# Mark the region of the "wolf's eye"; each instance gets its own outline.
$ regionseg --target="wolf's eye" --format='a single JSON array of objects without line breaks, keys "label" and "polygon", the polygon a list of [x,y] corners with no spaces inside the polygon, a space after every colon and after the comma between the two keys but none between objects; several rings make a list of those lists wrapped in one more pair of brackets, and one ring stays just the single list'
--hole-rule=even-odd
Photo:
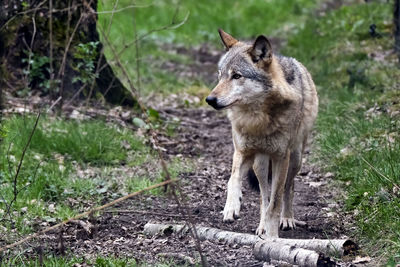
[{"label": "wolf's eye", "polygon": [[237,73],[236,73],[232,75],[232,79],[239,79],[243,76]]}]

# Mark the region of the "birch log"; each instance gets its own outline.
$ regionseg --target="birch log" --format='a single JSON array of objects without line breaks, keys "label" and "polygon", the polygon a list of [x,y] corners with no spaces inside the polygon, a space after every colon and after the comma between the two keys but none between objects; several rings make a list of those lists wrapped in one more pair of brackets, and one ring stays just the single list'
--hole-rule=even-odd
[{"label": "birch log", "polygon": [[[326,255],[342,256],[354,253],[358,248],[356,244],[350,240],[346,239],[333,239],[329,240],[317,239],[287,239],[281,238],[263,239],[256,235],[226,231],[214,228],[196,226],[196,232],[200,240],[221,241],[225,242],[228,244],[253,245],[259,242],[278,244],[281,246],[295,247],[304,249],[317,251]],[[187,233],[189,229],[183,225],[175,224],[157,224],[147,223],[144,227],[144,232],[150,235],[160,234],[170,234],[174,232],[183,232]]]},{"label": "birch log", "polygon": [[311,250],[301,248],[297,247],[274,242],[266,241],[260,241],[255,244],[254,248],[253,253],[256,259],[268,262],[275,260],[285,262],[293,265],[300,266],[314,267],[325,266],[336,266],[335,262],[331,261],[329,257],[326,257],[321,253]]}]

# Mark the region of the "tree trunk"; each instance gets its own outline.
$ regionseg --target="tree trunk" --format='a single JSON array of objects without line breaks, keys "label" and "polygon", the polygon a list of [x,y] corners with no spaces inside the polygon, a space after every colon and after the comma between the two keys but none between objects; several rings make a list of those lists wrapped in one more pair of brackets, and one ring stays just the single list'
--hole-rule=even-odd
[{"label": "tree trunk", "polygon": [[397,54],[399,63],[398,61],[399,67],[400,65],[400,0],[394,0],[394,15],[393,19],[395,29],[394,30],[395,46],[395,50]]},{"label": "tree trunk", "polygon": [[55,99],[61,96],[61,103],[68,101],[73,97],[87,98],[89,97],[102,98],[113,104],[121,104],[134,105],[135,101],[107,63],[97,29],[97,0],[70,0],[64,1],[50,0],[44,1],[32,0],[28,1],[12,0],[4,0],[0,12],[0,90],[4,88],[14,95],[28,95],[33,91],[39,91],[41,95],[45,95]]}]

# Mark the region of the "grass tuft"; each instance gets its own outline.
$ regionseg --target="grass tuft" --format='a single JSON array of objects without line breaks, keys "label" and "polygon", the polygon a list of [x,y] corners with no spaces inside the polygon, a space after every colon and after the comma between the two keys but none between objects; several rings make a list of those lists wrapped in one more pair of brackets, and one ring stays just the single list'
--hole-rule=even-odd
[{"label": "grass tuft", "polygon": [[[355,232],[349,233],[358,239],[371,255],[399,262],[400,246],[400,175],[400,125],[398,113],[398,91],[400,71],[396,66],[395,56],[386,52],[392,50],[391,21],[392,4],[383,3],[369,3],[342,7],[316,20],[309,20],[301,31],[289,39],[285,53],[298,59],[306,65],[311,72],[318,87],[321,103],[317,126],[318,132],[315,159],[328,170],[334,172],[337,178],[345,188],[346,196],[344,210],[354,214]],[[374,23],[381,37],[374,37],[369,34],[369,27]]]}]

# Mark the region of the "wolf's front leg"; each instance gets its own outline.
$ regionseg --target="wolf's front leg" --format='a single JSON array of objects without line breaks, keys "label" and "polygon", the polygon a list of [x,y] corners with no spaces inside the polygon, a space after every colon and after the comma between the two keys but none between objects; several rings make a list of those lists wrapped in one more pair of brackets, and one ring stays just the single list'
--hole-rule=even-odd
[{"label": "wolf's front leg", "polygon": [[223,213],[223,222],[232,222],[239,217],[240,208],[242,196],[241,185],[242,187],[242,179],[247,173],[250,168],[252,163],[250,158],[235,150],[233,158],[232,171],[231,176],[228,183],[227,192],[227,199]]},{"label": "wolf's front leg", "polygon": [[265,154],[256,154],[254,161],[253,168],[258,180],[259,184],[261,198],[260,205],[260,223],[258,228],[256,234],[260,235],[265,233],[266,225],[266,212],[269,202],[270,189],[269,187],[268,180],[269,160],[269,156]]},{"label": "wolf's front leg", "polygon": [[289,163],[289,150],[286,154],[283,158],[272,158],[272,177],[271,194],[270,201],[265,213],[265,216],[261,216],[260,224],[258,229],[256,233],[259,235],[265,235],[271,238],[278,238],[278,233],[280,221],[280,216],[282,204],[282,200],[285,186]]}]

